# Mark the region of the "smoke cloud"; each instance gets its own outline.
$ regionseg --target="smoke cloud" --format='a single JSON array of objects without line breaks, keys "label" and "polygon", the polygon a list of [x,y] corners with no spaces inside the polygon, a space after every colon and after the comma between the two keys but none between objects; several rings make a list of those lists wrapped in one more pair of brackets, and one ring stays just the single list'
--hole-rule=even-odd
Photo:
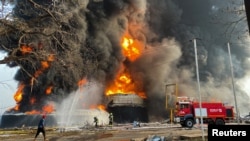
[{"label": "smoke cloud", "polygon": [[[236,86],[236,92],[240,113],[249,112],[249,94],[244,84],[248,81],[249,67],[249,38],[246,32],[247,25],[246,21],[238,19],[245,16],[244,12],[239,13],[244,3],[237,0],[208,0],[204,1],[198,0],[183,1],[179,0],[98,0],[64,1],[53,1],[49,3],[38,0],[33,1],[48,7],[55,16],[51,17],[50,13],[38,7],[34,8],[28,0],[17,0],[13,12],[13,17],[23,21],[23,29],[31,31],[24,34],[11,30],[8,36],[1,34],[1,44],[0,49],[9,53],[9,55],[22,56],[17,45],[26,45],[32,47],[34,53],[27,55],[27,60],[21,59],[7,63],[11,67],[22,66],[15,76],[16,80],[25,85],[22,96],[22,100],[18,102],[20,112],[39,110],[50,101],[60,103],[74,91],[79,90],[78,82],[82,80],[94,80],[102,85],[92,98],[87,96],[85,102],[103,103],[105,87],[111,84],[123,65],[129,70],[138,90],[146,92],[147,100],[147,106],[150,118],[165,117],[167,112],[165,107],[166,85],[175,82],[178,86],[178,95],[198,98],[193,39],[198,38],[197,43],[202,100],[222,101],[234,105],[230,64],[227,47],[227,42],[231,43],[232,62],[234,67],[234,74]],[[123,55],[121,47],[121,39],[125,33],[129,34],[132,38],[143,45],[143,51],[140,57],[134,61],[130,61]],[[54,87],[49,95],[43,94],[49,86]],[[49,67],[43,68],[42,61],[47,61]],[[39,30],[43,34],[34,34]],[[48,61],[51,55],[55,59]],[[35,76],[38,70],[42,72]],[[31,100],[35,99],[34,104]]]}]

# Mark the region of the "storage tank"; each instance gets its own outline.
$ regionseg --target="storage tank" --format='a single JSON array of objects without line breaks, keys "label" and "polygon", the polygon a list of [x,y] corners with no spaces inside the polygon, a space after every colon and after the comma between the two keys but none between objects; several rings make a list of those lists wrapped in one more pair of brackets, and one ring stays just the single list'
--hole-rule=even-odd
[{"label": "storage tank", "polygon": [[122,94],[116,93],[118,94],[113,94],[109,96],[108,111],[114,114],[114,122],[119,123],[131,123],[135,121],[144,122],[148,122],[148,117],[147,110],[145,104],[145,99],[142,98],[135,94]]}]

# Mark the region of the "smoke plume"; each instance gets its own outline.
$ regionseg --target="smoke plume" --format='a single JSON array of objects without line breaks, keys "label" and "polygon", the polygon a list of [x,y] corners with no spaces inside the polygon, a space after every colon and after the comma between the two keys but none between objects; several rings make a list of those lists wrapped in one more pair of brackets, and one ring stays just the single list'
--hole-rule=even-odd
[{"label": "smoke plume", "polygon": [[[20,67],[15,77],[21,86],[21,98],[16,96],[17,106],[13,109],[23,112],[35,110],[40,110],[52,102],[59,103],[73,92],[78,90],[81,81],[95,81],[102,85],[96,95],[99,102],[90,97],[86,96],[86,102],[103,103],[105,95],[105,87],[111,85],[116,76],[122,68],[130,73],[138,92],[145,92],[147,99],[147,106],[151,119],[166,116],[166,85],[173,83],[178,84],[178,95],[198,98],[195,63],[195,59],[193,39],[197,38],[198,59],[202,99],[221,101],[234,105],[231,74],[231,68],[228,55],[227,42],[231,43],[232,62],[234,67],[234,74],[236,85],[236,92],[240,113],[248,112],[249,106],[249,94],[243,85],[249,72],[249,38],[245,32],[247,25],[246,21],[238,19],[245,16],[244,12],[239,13],[244,3],[237,0],[208,0],[204,1],[198,0],[183,1],[179,0],[86,0],[66,1],[54,0],[50,1],[36,0],[16,0],[13,12],[13,20],[2,19],[0,24],[5,26],[5,29],[0,28],[1,37],[1,44],[0,49],[10,54],[1,62],[6,64],[10,67]],[[122,53],[121,42],[122,38],[126,33],[142,46],[142,54],[135,60],[131,60]],[[46,94],[47,89],[51,90]]]}]

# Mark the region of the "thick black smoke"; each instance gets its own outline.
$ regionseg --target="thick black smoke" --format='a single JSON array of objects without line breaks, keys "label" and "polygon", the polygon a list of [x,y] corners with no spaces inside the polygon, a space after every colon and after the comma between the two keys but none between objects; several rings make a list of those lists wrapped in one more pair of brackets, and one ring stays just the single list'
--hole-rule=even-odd
[{"label": "thick black smoke", "polygon": [[[9,60],[14,59],[10,56],[16,56],[20,58],[7,62],[10,67],[20,66],[19,70],[14,78],[25,85],[22,101],[18,103],[20,112],[30,111],[34,109],[39,110],[50,101],[61,102],[69,93],[78,89],[77,82],[83,79],[98,81],[105,86],[112,82],[121,65],[125,65],[132,75],[138,90],[146,92],[149,115],[153,117],[162,117],[166,115],[165,90],[166,84],[177,83],[179,94],[198,98],[193,45],[192,39],[198,38],[197,42],[202,99],[214,99],[234,104],[231,79],[230,66],[227,49],[227,42],[230,42],[234,68],[234,72],[237,83],[236,90],[241,112],[247,112],[243,107],[249,107],[249,97],[240,84],[248,74],[249,59],[248,39],[244,31],[247,27],[246,21],[240,19],[246,15],[241,11],[244,4],[236,0],[208,0],[204,1],[198,0],[185,1],[181,0],[93,0],[69,1],[17,0],[13,12],[14,21],[1,22],[6,28],[7,34],[1,33],[1,49],[9,53]],[[128,60],[122,55],[121,44],[121,38],[127,31],[133,38],[144,44],[144,50],[142,56],[133,63]],[[54,61],[49,61],[49,67],[43,70],[37,78],[33,75],[42,68],[41,61],[47,61],[52,54]],[[23,55],[19,48],[24,45],[32,47],[32,53]],[[44,92],[49,86],[53,86],[52,93],[48,96]],[[9,22],[15,23],[20,26],[7,26]],[[29,101],[34,98],[36,99],[35,104]],[[99,96],[103,97],[105,89]]]},{"label": "thick black smoke", "polygon": [[[245,17],[243,1],[227,0],[218,1],[214,0],[205,1],[195,0],[186,1],[178,0],[169,0],[165,1],[161,0],[153,1],[149,1],[149,18],[148,22],[150,29],[158,36],[157,41],[160,41],[165,38],[174,37],[180,44],[182,54],[178,61],[177,65],[173,66],[169,69],[165,67],[164,70],[171,73],[165,74],[168,83],[173,83],[177,82],[179,86],[179,95],[183,95],[192,96],[198,99],[197,85],[195,72],[194,45],[192,41],[194,38],[198,38],[197,42],[200,78],[201,82],[201,94],[203,100],[209,100],[209,99],[227,102],[233,105],[234,104],[230,64],[227,45],[228,41],[231,45],[231,53],[233,60],[235,82],[236,84],[236,92],[238,104],[241,113],[247,112],[249,108],[249,95],[246,91],[242,89],[244,84],[249,71],[249,39],[247,31],[247,25]],[[152,81],[150,82],[154,84],[160,84]],[[163,105],[158,106],[159,109],[164,106]],[[153,70],[157,70],[154,67]],[[159,91],[155,91],[157,94]]]}]

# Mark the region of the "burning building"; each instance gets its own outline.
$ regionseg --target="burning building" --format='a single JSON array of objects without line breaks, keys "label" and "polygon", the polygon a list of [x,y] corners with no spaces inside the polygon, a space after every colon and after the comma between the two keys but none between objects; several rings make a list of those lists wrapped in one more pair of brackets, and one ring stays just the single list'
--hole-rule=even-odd
[{"label": "burning building", "polygon": [[[133,117],[133,114],[128,114],[133,118],[120,118],[116,121],[130,121],[142,116],[141,120],[156,120],[167,117],[165,106],[165,84],[170,83],[178,83],[180,95],[185,95],[195,97],[196,91],[195,69],[193,45],[189,39],[202,36],[206,42],[197,42],[201,80],[205,89],[201,90],[205,98],[216,98],[225,101],[234,102],[231,93],[231,88],[228,84],[230,66],[226,57],[227,53],[222,44],[227,41],[227,37],[218,36],[225,26],[214,25],[208,22],[212,15],[224,16],[220,12],[227,1],[223,0],[216,2],[212,0],[203,1],[193,0],[188,1],[174,0],[92,0],[67,1],[53,0],[48,1],[40,0],[17,0],[13,3],[14,7],[12,13],[5,18],[0,18],[0,50],[9,53],[0,63],[19,68],[14,79],[20,83],[14,97],[17,105],[5,112],[5,115],[17,113],[34,114],[51,114],[61,108],[64,100],[70,98],[73,92],[77,92],[77,98],[72,100],[78,101],[77,109],[92,109],[103,105],[108,112],[122,113],[123,117],[132,110],[141,112],[141,116]],[[238,69],[236,79],[241,80],[248,74],[246,70],[249,56],[246,42],[232,47],[234,63]],[[239,86],[241,107],[248,107],[249,95]],[[123,102],[135,99],[131,104]],[[105,99],[113,99],[107,103]]]}]

